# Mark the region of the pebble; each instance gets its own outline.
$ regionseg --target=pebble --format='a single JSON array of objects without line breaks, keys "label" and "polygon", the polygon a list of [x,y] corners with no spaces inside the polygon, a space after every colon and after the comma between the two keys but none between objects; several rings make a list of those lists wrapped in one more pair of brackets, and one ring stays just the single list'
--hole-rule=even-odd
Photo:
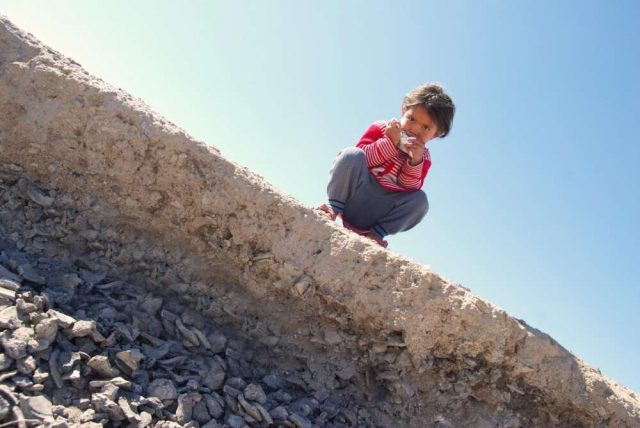
[{"label": "pebble", "polygon": [[161,400],[173,400],[178,398],[178,393],[174,383],[168,379],[157,379],[150,383],[148,388],[147,395],[152,397],[156,397]]},{"label": "pebble", "polygon": [[34,419],[44,423],[49,423],[53,421],[52,404],[48,398],[42,395],[38,395],[30,397],[21,396],[20,401],[20,407],[26,419]]},{"label": "pebble", "polygon": [[224,401],[215,398],[211,395],[206,394],[203,396],[204,400],[203,401],[205,404],[211,417],[218,419],[224,412]]},{"label": "pebble", "polygon": [[26,280],[34,283],[40,285],[44,285],[46,281],[44,277],[39,274],[30,264],[23,264],[18,267],[18,272],[20,276]]},{"label": "pebble", "polygon": [[140,351],[136,349],[131,350],[123,351],[117,353],[116,356],[117,361],[122,362],[129,371],[131,373],[135,372],[139,368],[141,360],[145,357]]},{"label": "pebble", "polygon": [[288,419],[289,415],[289,414],[285,407],[281,406],[278,406],[274,408],[269,412],[273,419],[277,421],[280,420],[284,420]]},{"label": "pebble", "polygon": [[267,397],[265,393],[262,388],[258,385],[251,383],[244,388],[243,394],[246,399],[257,402],[263,405],[267,403]]},{"label": "pebble", "polygon": [[91,368],[95,373],[104,378],[114,378],[117,374],[116,370],[112,367],[110,362],[107,356],[101,355],[94,356],[88,361],[87,366]]}]

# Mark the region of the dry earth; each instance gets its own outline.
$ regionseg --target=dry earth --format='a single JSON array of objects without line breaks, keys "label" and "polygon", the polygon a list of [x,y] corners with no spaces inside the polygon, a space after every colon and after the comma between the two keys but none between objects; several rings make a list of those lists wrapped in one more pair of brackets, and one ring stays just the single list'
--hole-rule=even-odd
[{"label": "dry earth", "polygon": [[0,18],[0,369],[0,426],[99,424],[142,426],[435,426],[538,427],[563,426],[640,426],[640,402],[634,393],[608,379],[541,332],[424,267],[341,229],[277,190],[250,171],[223,158],[213,147],[195,140],[130,95],[88,74],[77,64]]}]

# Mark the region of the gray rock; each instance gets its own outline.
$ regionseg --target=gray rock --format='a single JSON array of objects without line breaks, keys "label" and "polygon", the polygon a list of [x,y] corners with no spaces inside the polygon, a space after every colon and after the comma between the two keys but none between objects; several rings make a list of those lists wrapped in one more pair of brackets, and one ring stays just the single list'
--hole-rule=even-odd
[{"label": "gray rock", "polygon": [[0,278],[4,280],[8,280],[18,284],[20,284],[22,280],[19,276],[8,270],[4,267],[0,265]]},{"label": "gray rock", "polygon": [[258,409],[247,401],[244,397],[242,393],[237,396],[238,403],[243,410],[247,414],[259,422],[262,420],[262,416]]},{"label": "gray rock", "polygon": [[218,390],[223,384],[226,376],[225,372],[218,369],[210,369],[202,380],[203,384],[207,387],[213,390]]},{"label": "gray rock", "polygon": [[[3,278],[2,275],[2,271],[0,270],[0,289],[8,290],[16,292],[20,288],[20,284],[18,281],[7,278]],[[5,269],[1,267],[0,265],[0,269]]]},{"label": "gray rock", "polygon": [[59,354],[59,349],[54,349],[51,354],[48,361],[49,363],[49,371],[53,380],[55,384],[58,389],[62,388],[63,382],[60,372],[57,359]]},{"label": "gray rock", "polygon": [[139,369],[140,363],[144,358],[144,354],[143,354],[137,349],[133,349],[131,350],[123,351],[116,353],[116,359],[125,365],[128,369],[130,373],[132,373]]},{"label": "gray rock", "polygon": [[222,416],[224,412],[224,401],[220,399],[216,399],[213,395],[205,394],[203,397],[203,401],[205,404],[211,417],[216,419]]},{"label": "gray rock", "polygon": [[55,341],[58,330],[58,321],[54,318],[46,318],[38,322],[35,326],[35,336],[37,339],[41,339],[51,343]]},{"label": "gray rock", "polygon": [[22,359],[18,359],[16,362],[16,367],[18,371],[23,374],[30,374],[35,371],[37,362],[34,357],[30,355]]},{"label": "gray rock", "polygon": [[272,391],[276,391],[283,388],[285,385],[285,381],[281,378],[276,375],[272,374],[270,374],[263,377],[262,381],[268,389]]},{"label": "gray rock", "polygon": [[243,418],[237,415],[233,414],[228,417],[226,423],[232,428],[243,428],[248,426],[245,422]]},{"label": "gray rock", "polygon": [[227,338],[223,335],[219,333],[212,333],[207,336],[211,351],[215,353],[220,353],[224,351],[227,344]]},{"label": "gray rock", "polygon": [[0,353],[0,372],[7,370],[14,362],[14,360],[3,353]]},{"label": "gray rock", "polygon": [[139,414],[140,420],[138,423],[138,428],[144,428],[148,426],[152,423],[152,415],[145,411],[143,411]]},{"label": "gray rock", "polygon": [[44,423],[52,422],[54,420],[52,410],[52,404],[46,396],[42,395],[32,396],[33,397],[21,396],[20,399],[20,408],[24,414],[25,418],[30,419],[35,419]]},{"label": "gray rock", "polygon": [[161,307],[163,303],[163,299],[159,297],[154,297],[147,295],[141,304],[141,309],[148,314],[152,316],[156,316]]},{"label": "gray rock", "polygon": [[193,416],[192,415],[195,404],[199,402],[202,398],[200,394],[195,392],[185,394],[181,394],[178,398],[178,406],[176,410],[176,418],[179,423],[184,424],[192,420]]},{"label": "gray rock", "polygon": [[200,424],[204,424],[211,420],[211,417],[208,411],[207,406],[204,400],[200,400],[194,405],[193,409],[192,418]]},{"label": "gray rock", "polygon": [[261,416],[263,423],[267,424],[269,426],[273,424],[274,423],[272,418],[268,411],[261,405],[260,404],[256,404],[254,405],[259,412]]},{"label": "gray rock", "polygon": [[[106,273],[102,272],[92,272],[88,270],[81,269],[79,273],[81,278],[87,283],[94,285],[98,284],[103,281],[106,277]],[[87,262],[85,259],[84,263],[86,264]]]},{"label": "gray rock", "polygon": [[55,287],[67,293],[71,294],[75,294],[77,290],[78,286],[82,284],[82,280],[75,272],[70,274],[64,274],[56,277],[50,280],[51,286]]},{"label": "gray rock", "polygon": [[97,331],[96,322],[92,320],[80,320],[75,322],[68,333],[71,338],[83,337],[88,336],[92,338],[96,342],[101,342],[106,339]]},{"label": "gray rock", "polygon": [[227,378],[226,385],[231,387],[240,392],[246,388],[247,384],[242,378],[238,377],[232,377],[228,379]]},{"label": "gray rock", "polygon": [[244,397],[248,400],[254,401],[264,405],[267,401],[267,397],[265,393],[262,388],[258,385],[251,383],[245,387],[243,393]]},{"label": "gray rock", "polygon": [[8,289],[0,286],[0,305],[8,305],[13,304],[16,300],[16,292],[13,290]]},{"label": "gray rock", "polygon": [[58,360],[59,365],[61,372],[66,373],[71,371],[77,363],[81,361],[81,355],[77,352],[71,352],[65,351],[60,354]]},{"label": "gray rock", "polygon": [[109,417],[109,418],[114,420],[119,421],[126,419],[126,418],[123,412],[117,404],[102,393],[94,393],[91,397],[91,402],[94,407],[96,411],[106,413]]},{"label": "gray rock", "polygon": [[0,310],[0,329],[8,329],[13,330],[18,328],[22,325],[22,321],[20,319],[18,315],[17,308],[14,306],[10,306]]},{"label": "gray rock", "polygon": [[33,339],[34,333],[32,328],[28,327],[20,327],[12,331],[5,331],[0,340],[5,352],[9,357],[17,360],[23,358],[27,355],[27,349],[30,343]]},{"label": "gray rock", "polygon": [[112,367],[108,357],[99,355],[93,357],[89,360],[87,364],[95,373],[104,378],[112,378],[117,375],[117,371]]},{"label": "gray rock", "polygon": [[36,305],[32,303],[28,302],[21,298],[17,298],[16,301],[16,305],[19,314],[31,314],[37,311],[38,309]]},{"label": "gray rock", "polygon": [[25,263],[18,266],[18,272],[21,277],[28,281],[32,282],[36,284],[43,285],[46,283],[45,278],[36,271],[29,263]]},{"label": "gray rock", "polygon": [[49,373],[46,372],[41,370],[40,368],[36,368],[36,369],[32,375],[32,378],[35,383],[42,383],[46,381],[49,377]]},{"label": "gray rock", "polygon": [[107,380],[94,380],[89,382],[90,387],[96,389],[102,388],[105,384],[111,383],[117,387],[132,391],[138,393],[142,392],[140,386],[132,382],[121,377],[117,377]]},{"label": "gray rock", "polygon": [[178,393],[174,382],[168,379],[157,379],[152,381],[148,387],[147,395],[151,397],[156,397],[161,400],[174,400],[178,398]]},{"label": "gray rock", "polygon": [[278,406],[274,408],[269,412],[272,417],[275,421],[281,420],[287,420],[289,416],[288,412],[284,406]]},{"label": "gray rock", "polygon": [[289,420],[294,423],[297,428],[312,428],[311,420],[310,422],[306,417],[293,413],[295,414],[293,414],[289,416]]},{"label": "gray rock", "polygon": [[47,312],[48,315],[58,323],[58,326],[64,329],[71,327],[76,321],[76,319],[63,313],[53,309],[49,309]]},{"label": "gray rock", "polygon": [[0,421],[4,420],[9,413],[11,409],[10,403],[1,395],[0,396]]},{"label": "gray rock", "polygon": [[143,421],[142,417],[134,412],[131,407],[129,402],[123,397],[118,398],[118,404],[122,412],[130,423],[138,425]]},{"label": "gray rock", "polygon": [[38,189],[33,186],[28,186],[26,189],[26,193],[29,198],[35,203],[45,208],[51,207],[55,201],[55,198],[47,196]]},{"label": "gray rock", "polygon": [[102,394],[103,394],[109,399],[115,402],[119,389],[117,386],[112,383],[106,383],[102,388],[100,392]]}]

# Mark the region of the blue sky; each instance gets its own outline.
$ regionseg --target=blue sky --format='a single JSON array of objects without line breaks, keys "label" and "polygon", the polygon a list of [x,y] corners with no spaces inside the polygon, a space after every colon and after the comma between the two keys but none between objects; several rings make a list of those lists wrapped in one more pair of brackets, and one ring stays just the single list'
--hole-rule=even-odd
[{"label": "blue sky", "polygon": [[417,229],[389,238],[391,249],[423,263],[546,333],[613,379],[640,392],[640,375],[636,358],[640,353],[640,295],[637,284],[640,277],[640,146],[637,139],[640,116],[640,1],[561,1],[347,1],[109,1],[105,2],[2,0],[0,12],[55,49],[81,63],[90,72],[140,98],[196,138],[218,147],[229,160],[248,166],[283,191],[312,207],[323,201],[330,162],[340,149],[354,144],[372,121],[399,116],[402,97],[412,88],[428,80],[442,83],[458,106],[452,132],[446,139],[429,142],[433,164],[424,188],[430,200],[430,212]]}]

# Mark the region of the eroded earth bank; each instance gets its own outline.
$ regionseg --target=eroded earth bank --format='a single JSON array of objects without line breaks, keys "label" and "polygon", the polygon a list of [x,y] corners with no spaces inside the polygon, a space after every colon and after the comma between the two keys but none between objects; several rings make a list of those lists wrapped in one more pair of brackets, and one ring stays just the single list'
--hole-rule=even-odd
[{"label": "eroded earth bank", "polygon": [[640,426],[640,403],[635,393],[611,381],[545,335],[422,266],[346,232],[270,186],[257,175],[223,158],[213,147],[194,140],[134,97],[90,75],[79,66],[0,18],[0,370],[0,424],[26,425],[199,426],[437,426],[538,427],[561,426]]}]

